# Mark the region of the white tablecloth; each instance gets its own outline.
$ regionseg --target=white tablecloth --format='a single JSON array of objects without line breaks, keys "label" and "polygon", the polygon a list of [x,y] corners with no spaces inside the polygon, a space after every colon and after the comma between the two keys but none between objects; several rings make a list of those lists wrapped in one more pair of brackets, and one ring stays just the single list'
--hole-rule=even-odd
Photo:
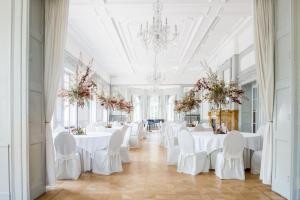
[{"label": "white tablecloth", "polygon": [[[226,134],[217,134],[217,135],[207,131],[208,132],[191,132],[195,140],[195,145],[196,151],[205,151],[209,154],[218,149],[222,149],[223,147],[223,143],[226,136]],[[246,149],[255,150],[253,151],[261,150],[262,146],[261,136],[256,134],[250,133],[245,133],[241,132],[245,139],[245,147]]]},{"label": "white tablecloth", "polygon": [[76,135],[74,136],[78,147],[82,149],[83,149],[91,154],[93,154],[96,150],[100,150],[106,148],[108,145],[112,132],[88,132],[87,135]]},{"label": "white tablecloth", "polygon": [[77,144],[78,150],[81,156],[81,159],[82,171],[89,171],[92,169],[91,160],[95,151],[98,150],[104,149],[108,146],[112,132],[102,132],[96,131],[94,132],[88,132],[87,135],[76,135],[74,136]]}]

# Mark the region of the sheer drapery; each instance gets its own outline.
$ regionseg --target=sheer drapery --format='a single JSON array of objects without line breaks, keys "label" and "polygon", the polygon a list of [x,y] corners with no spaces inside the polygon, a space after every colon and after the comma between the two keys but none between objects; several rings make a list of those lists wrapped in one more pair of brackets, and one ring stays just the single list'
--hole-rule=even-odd
[{"label": "sheer drapery", "polygon": [[55,170],[55,164],[54,149],[52,133],[51,125],[51,121],[53,113],[59,85],[60,79],[63,73],[63,59],[66,36],[67,24],[68,20],[69,0],[46,0],[45,3],[45,58],[44,81],[44,88],[45,110],[46,138],[46,159],[47,181],[47,186],[54,186],[56,181]]},{"label": "sheer drapery", "polygon": [[259,84],[261,91],[264,109],[267,122],[266,125],[266,132],[264,136],[262,155],[261,169],[260,174],[260,178],[264,184],[271,184],[272,170],[272,147],[273,125],[273,117],[274,95],[274,46],[275,42],[274,23],[274,0],[254,0],[254,16],[255,38],[256,56],[257,76],[257,80]]}]

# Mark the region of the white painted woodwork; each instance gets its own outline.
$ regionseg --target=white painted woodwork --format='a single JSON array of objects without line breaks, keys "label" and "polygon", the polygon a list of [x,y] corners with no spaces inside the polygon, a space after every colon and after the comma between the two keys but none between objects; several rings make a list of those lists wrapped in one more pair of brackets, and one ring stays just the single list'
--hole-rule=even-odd
[{"label": "white painted woodwork", "polygon": [[[66,50],[77,58],[80,51],[86,56],[85,60],[92,57],[95,59],[94,68],[96,72],[105,77],[109,75],[112,84],[122,85],[149,84],[145,77],[153,70],[154,56],[152,50],[146,51],[137,35],[141,23],[145,23],[152,20],[152,6],[153,0],[143,0],[139,1],[125,0],[101,0],[97,1],[91,0],[76,0],[71,1],[69,23],[68,38]],[[193,84],[199,77],[203,75],[203,69],[200,63],[203,59],[208,60],[213,67],[217,67],[235,54],[239,53],[253,44],[252,7],[252,0],[233,0],[224,2],[218,1],[214,1],[210,3],[206,0],[164,0],[163,17],[167,16],[169,25],[177,24],[180,34],[176,45],[161,53],[158,57],[158,68],[163,72],[167,73],[166,80],[161,84]],[[249,61],[250,57],[244,62],[254,62]]]},{"label": "white painted woodwork", "polygon": [[44,102],[43,98],[44,98],[43,90],[44,80],[43,76],[44,72],[44,0],[30,0],[30,35],[29,40],[30,44],[29,53],[29,114],[29,167],[30,199],[35,199],[45,192],[46,187],[45,152],[45,137]]},{"label": "white painted woodwork", "polygon": [[290,198],[291,178],[291,143],[292,129],[291,112],[292,108],[291,79],[292,75],[291,74],[292,65],[291,58],[291,7],[291,0],[278,0],[275,10],[276,12],[276,25],[275,32],[276,30],[275,73],[275,94],[274,117],[273,151],[273,162],[272,185],[272,189],[288,199]]}]

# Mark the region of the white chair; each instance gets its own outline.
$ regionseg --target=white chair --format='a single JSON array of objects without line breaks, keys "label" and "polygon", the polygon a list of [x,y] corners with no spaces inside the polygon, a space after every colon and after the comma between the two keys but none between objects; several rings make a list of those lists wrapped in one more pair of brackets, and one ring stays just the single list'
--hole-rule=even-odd
[{"label": "white chair", "polygon": [[146,131],[144,130],[144,126],[143,122],[139,122],[138,127],[138,137],[141,141],[142,140],[146,138]]},{"label": "white chair", "polygon": [[132,126],[131,132],[129,140],[129,144],[130,148],[139,148],[140,146],[140,141],[139,137],[140,139],[139,132],[139,127],[137,123],[134,123]]},{"label": "white chair", "polygon": [[166,131],[167,123],[162,123],[160,130],[160,146],[165,148],[167,147],[166,136]]},{"label": "white chair", "polygon": [[76,143],[75,139],[73,135],[67,132],[61,132],[55,137],[54,144],[56,152],[56,178],[59,179],[74,179],[72,180],[78,179],[81,173],[81,164],[80,157],[78,153],[76,153]]},{"label": "white chair", "polygon": [[179,147],[177,143],[178,143],[173,134],[173,131],[171,126],[168,126],[166,129],[166,133],[167,151],[167,161],[168,165],[177,165],[179,153],[180,151]]},{"label": "white chair", "polygon": [[122,134],[120,130],[116,130],[112,135],[108,146],[107,149],[99,150],[95,151],[94,155],[92,159],[92,168],[93,173],[95,173],[105,175],[109,175],[112,173],[118,172],[122,172],[123,171],[120,153],[120,149],[122,142]]},{"label": "white chair", "polygon": [[[254,174],[260,174],[261,162],[262,155],[262,151],[254,151],[251,159],[251,173]],[[258,129],[256,134],[257,134],[261,136],[261,143],[262,145],[264,135],[265,135],[266,130],[266,126],[264,125],[262,126]]]},{"label": "white chair", "polygon": [[120,152],[122,163],[126,163],[130,162],[129,154],[128,149],[129,151],[129,143],[130,135],[132,127],[130,125],[130,127],[125,125],[122,130],[123,138],[123,142],[120,148]]},{"label": "white chair", "polygon": [[243,157],[243,152],[245,144],[244,138],[243,137],[240,133],[236,132],[231,132],[226,135],[226,136],[224,140],[223,147],[223,151],[219,153],[218,153],[216,161],[215,172],[217,176],[221,179],[237,179],[244,180],[245,178],[244,164]]},{"label": "white chair", "polygon": [[186,130],[182,129],[184,130],[181,130],[178,136],[178,139],[180,150],[177,167],[177,172],[182,173],[190,174],[192,175],[196,175],[200,173],[201,172],[208,172],[209,170],[209,160],[206,152],[196,152],[195,149],[194,139],[190,132]]}]

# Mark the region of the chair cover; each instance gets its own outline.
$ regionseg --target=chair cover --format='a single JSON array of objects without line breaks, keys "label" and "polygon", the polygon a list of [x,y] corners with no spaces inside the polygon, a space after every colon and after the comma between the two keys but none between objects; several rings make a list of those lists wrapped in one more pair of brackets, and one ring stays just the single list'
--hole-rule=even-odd
[{"label": "chair cover", "polygon": [[123,140],[120,150],[121,159],[123,163],[127,163],[130,162],[129,153],[128,151],[129,147],[129,143],[130,135],[132,127],[130,127],[126,125],[122,128]]},{"label": "chair cover", "polygon": [[60,132],[55,138],[54,143],[56,154],[56,175],[57,179],[78,179],[81,173],[81,168],[80,157],[78,153],[76,153],[76,143],[75,139],[73,135],[67,132]]},{"label": "chair cover", "polygon": [[177,172],[182,173],[190,174],[192,175],[196,175],[200,173],[201,172],[208,172],[209,170],[209,161],[206,152],[196,152],[195,149],[194,139],[190,132],[186,130],[182,129],[184,130],[181,130],[178,136],[178,139],[180,150],[179,158],[178,159]]},{"label": "chair cover", "polygon": [[111,173],[123,171],[120,153],[120,148],[123,141],[122,133],[120,130],[116,130],[112,135],[107,149],[99,150],[98,150],[94,153],[94,157],[92,158],[92,162],[93,170],[92,168],[93,173],[101,174],[106,175],[110,175]]},{"label": "chair cover", "polygon": [[141,140],[146,138],[146,131],[144,130],[144,126],[143,122],[140,122],[138,125],[138,138]]},{"label": "chair cover", "polygon": [[167,146],[166,135],[166,131],[167,123],[162,123],[160,129],[160,146],[166,148]]},{"label": "chair cover", "polygon": [[[251,173],[254,174],[260,174],[261,162],[262,155],[262,151],[254,151],[251,159]],[[262,140],[263,140],[264,135],[266,131],[266,126],[264,126],[266,125],[262,126],[258,129],[256,134],[261,135]],[[261,143],[263,143],[262,141]]]},{"label": "chair cover", "polygon": [[180,151],[178,144],[175,143],[177,143],[174,136],[173,131],[171,126],[168,126],[166,129],[166,133],[167,151],[167,161],[168,165],[177,165],[179,153]]},{"label": "chair cover", "polygon": [[139,137],[140,139],[139,132],[139,127],[137,123],[134,123],[132,126],[131,132],[130,136],[129,143],[130,148],[139,148],[140,146],[140,141]]},{"label": "chair cover", "polygon": [[243,136],[240,133],[236,132],[230,132],[232,133],[228,133],[224,140],[223,148],[223,152],[218,153],[216,161],[215,172],[217,176],[221,179],[237,179],[244,180],[245,178],[244,163],[243,158],[243,154],[245,143]]}]

